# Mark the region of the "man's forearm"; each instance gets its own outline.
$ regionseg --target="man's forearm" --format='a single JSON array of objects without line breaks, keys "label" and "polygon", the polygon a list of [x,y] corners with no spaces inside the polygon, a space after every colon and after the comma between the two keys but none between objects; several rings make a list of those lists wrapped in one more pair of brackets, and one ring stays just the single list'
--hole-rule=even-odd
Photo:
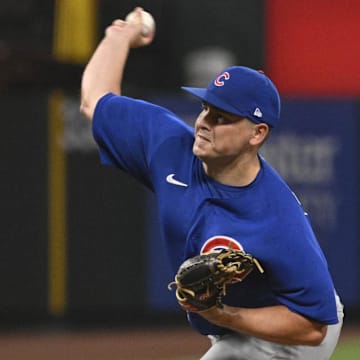
[{"label": "man's forearm", "polygon": [[217,325],[242,333],[260,338],[269,341],[291,345],[316,345],[320,344],[326,334],[327,326],[318,323],[291,311],[283,305],[253,309],[232,307],[225,305],[223,309],[215,308],[199,313],[207,320]]},{"label": "man's forearm", "polygon": [[83,74],[81,89],[81,103],[80,110],[91,121],[96,104],[100,97],[109,92],[121,95],[121,86],[123,74],[130,48],[143,47],[152,43],[155,33],[154,28],[149,34],[142,35],[143,27],[141,20],[142,12],[142,7],[136,7],[133,12],[134,22],[127,22],[117,19],[106,29],[105,36],[98,46],[86,67]]},{"label": "man's forearm", "polygon": [[[98,46],[95,52],[87,65],[83,74],[81,90],[81,111],[91,119],[97,100],[103,95],[109,92],[120,94],[121,84],[123,73],[130,47],[129,42],[129,38],[123,29],[112,28],[103,39]],[[124,32],[118,34],[115,31]]]}]

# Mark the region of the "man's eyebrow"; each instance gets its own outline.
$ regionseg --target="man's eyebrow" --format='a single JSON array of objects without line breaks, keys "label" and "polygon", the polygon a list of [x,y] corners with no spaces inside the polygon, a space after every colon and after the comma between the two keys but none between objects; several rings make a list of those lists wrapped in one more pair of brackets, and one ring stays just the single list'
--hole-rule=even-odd
[{"label": "man's eyebrow", "polygon": [[236,115],[221,109],[205,101],[201,101],[202,105],[208,106],[221,115],[222,115],[230,120],[234,121],[234,122],[243,118],[245,117],[237,115]]},{"label": "man's eyebrow", "polygon": [[242,118],[244,118],[243,117],[226,111],[213,106],[213,107],[218,113],[231,120],[236,121]]},{"label": "man's eyebrow", "polygon": [[220,113],[228,114],[232,115],[231,114],[211,104],[205,101],[202,101],[202,104],[207,106],[211,108]]}]

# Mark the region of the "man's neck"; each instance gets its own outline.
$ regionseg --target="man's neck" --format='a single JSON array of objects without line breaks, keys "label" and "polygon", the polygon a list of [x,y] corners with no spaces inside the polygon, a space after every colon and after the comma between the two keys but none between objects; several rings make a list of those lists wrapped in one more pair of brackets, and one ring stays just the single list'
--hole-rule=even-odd
[{"label": "man's neck", "polygon": [[230,161],[224,164],[224,162],[220,163],[211,162],[203,163],[203,167],[206,174],[211,178],[218,182],[226,185],[235,186],[245,186],[249,184],[254,181],[257,175],[260,170],[261,165],[257,154],[255,156],[251,156],[233,161]]}]

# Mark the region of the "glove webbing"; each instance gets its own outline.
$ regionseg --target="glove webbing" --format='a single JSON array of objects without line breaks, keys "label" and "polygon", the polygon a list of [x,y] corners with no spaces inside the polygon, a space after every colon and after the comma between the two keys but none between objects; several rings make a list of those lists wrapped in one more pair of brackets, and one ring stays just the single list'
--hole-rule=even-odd
[{"label": "glove webbing", "polygon": [[[250,255],[245,253],[242,250],[236,251],[229,249],[219,254],[217,259],[219,262],[217,265],[218,269],[224,272],[229,273],[235,273],[237,276],[248,270],[242,264],[241,258],[244,258],[249,261],[249,264],[253,262],[256,266],[260,273],[264,273],[264,271],[258,260]],[[239,256],[240,253],[240,260],[232,262],[231,259]],[[224,264],[222,261],[224,258],[229,259],[229,264]]]}]

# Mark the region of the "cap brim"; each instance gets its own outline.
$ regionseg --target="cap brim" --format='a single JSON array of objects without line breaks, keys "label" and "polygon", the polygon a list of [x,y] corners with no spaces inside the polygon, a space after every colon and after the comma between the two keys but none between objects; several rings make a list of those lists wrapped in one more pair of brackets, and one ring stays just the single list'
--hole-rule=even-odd
[{"label": "cap brim", "polygon": [[205,88],[201,88],[185,87],[181,87],[181,89],[189,93],[202,100],[206,100],[206,93],[207,89]]},{"label": "cap brim", "polygon": [[206,88],[181,87],[181,89],[193,95],[199,99],[224,111],[240,116],[244,116],[246,117],[247,115],[235,108],[231,106],[218,97],[213,94],[209,93]]}]

